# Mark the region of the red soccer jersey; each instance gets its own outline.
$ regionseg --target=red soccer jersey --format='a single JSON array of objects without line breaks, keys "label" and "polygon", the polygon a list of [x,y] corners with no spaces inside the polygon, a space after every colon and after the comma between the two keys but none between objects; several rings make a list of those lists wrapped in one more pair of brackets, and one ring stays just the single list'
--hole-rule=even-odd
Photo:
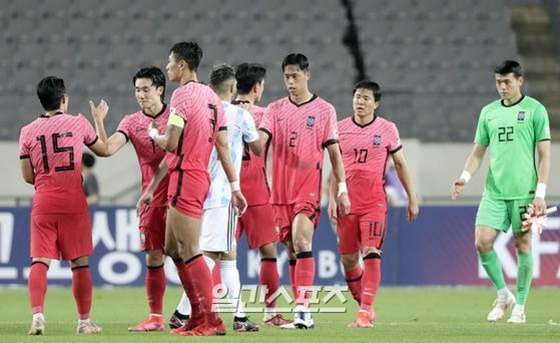
[{"label": "red soccer jersey", "polygon": [[[141,111],[125,116],[118,126],[117,131],[123,134],[129,142],[130,140],[135,149],[141,170],[142,180],[142,192],[144,192],[155,173],[160,163],[165,156],[165,151],[158,147],[155,143],[149,136],[147,130],[149,123],[153,121],[159,123],[164,131],[169,117],[169,106],[164,105],[162,111],[154,116],[146,114]],[[159,184],[154,194],[151,206],[167,206],[167,190],[169,178],[167,174]]]},{"label": "red soccer jersey", "polygon": [[85,195],[82,189],[82,177],[81,170],[83,145],[92,146],[97,140],[97,136],[91,124],[83,115],[71,115],[60,112],[52,116],[43,115],[22,129],[20,134],[19,149],[20,159],[29,158],[34,169],[35,177],[34,187],[36,191],[33,201],[32,214],[82,213],[88,210]]},{"label": "red soccer jersey", "polygon": [[386,196],[384,188],[384,179],[386,164],[389,154],[397,152],[402,147],[398,131],[395,124],[381,117],[375,116],[373,121],[363,126],[359,125],[352,117],[341,120],[338,125],[339,129],[340,145],[345,169],[352,214],[357,214],[368,212],[381,204],[386,205]]},{"label": "red soccer jersey", "polygon": [[[260,156],[254,155],[250,149],[249,144],[244,142],[244,151],[240,177],[241,186],[242,192],[246,198],[248,205],[251,206],[266,204],[270,201],[270,191],[266,176],[266,161],[268,149],[268,143]],[[266,110],[265,108],[254,105],[252,107],[256,127],[259,127]]]},{"label": "red soccer jersey", "polygon": [[219,98],[210,87],[202,83],[194,81],[189,81],[184,85],[175,90],[172,95],[170,103],[170,114],[175,114],[181,117],[185,120],[185,125],[181,134],[178,145],[175,151],[165,154],[170,172],[178,169],[188,171],[196,170],[208,173],[208,166],[210,157],[215,141],[218,130],[227,130],[227,126],[223,106]]},{"label": "red soccer jersey", "polygon": [[306,201],[316,203],[320,202],[321,190],[321,175],[324,155],[323,148],[338,141],[337,122],[335,109],[332,105],[321,98],[315,95],[308,101],[298,105],[294,103],[287,97],[279,100],[269,105],[260,126],[260,130],[268,133],[272,141],[273,153],[273,176],[272,203],[279,205],[292,204]]}]

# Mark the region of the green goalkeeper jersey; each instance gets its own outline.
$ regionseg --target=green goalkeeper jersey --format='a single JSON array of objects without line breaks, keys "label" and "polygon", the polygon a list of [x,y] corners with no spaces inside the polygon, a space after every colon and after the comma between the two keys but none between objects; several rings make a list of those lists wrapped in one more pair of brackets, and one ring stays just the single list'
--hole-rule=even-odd
[{"label": "green goalkeeper jersey", "polygon": [[536,142],[550,139],[549,121],[547,111],[541,103],[528,96],[523,96],[518,102],[509,106],[504,106],[501,100],[497,100],[485,106],[481,111],[475,137],[475,143],[489,147],[490,153],[490,164],[485,187],[484,194],[499,199],[507,200],[529,198],[533,197],[538,179],[537,174],[535,156]]}]

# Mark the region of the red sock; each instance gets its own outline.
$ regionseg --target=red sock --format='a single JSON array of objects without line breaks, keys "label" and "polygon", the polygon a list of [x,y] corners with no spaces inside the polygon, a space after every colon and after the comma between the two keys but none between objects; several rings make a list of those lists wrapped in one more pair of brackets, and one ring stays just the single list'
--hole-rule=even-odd
[{"label": "red sock", "polygon": [[200,302],[198,297],[194,296],[193,292],[191,288],[189,288],[189,277],[186,270],[186,266],[183,260],[179,259],[180,260],[174,260],[175,266],[177,267],[177,271],[183,288],[191,304],[191,317],[194,318],[200,316]]},{"label": "red sock", "polygon": [[354,268],[349,270],[345,270],[345,278],[350,291],[354,299],[361,305],[362,289],[362,276],[363,270],[359,264]]},{"label": "red sock", "polygon": [[165,273],[164,268],[164,264],[160,266],[153,267],[151,266],[147,266],[146,277],[146,288],[148,304],[150,309],[150,316],[156,315],[161,319],[164,295],[166,287]]},{"label": "red sock", "polygon": [[29,275],[28,284],[30,298],[30,302],[33,314],[38,313],[43,313],[44,301],[47,289],[47,277],[48,265],[42,262],[32,262]]},{"label": "red sock", "polygon": [[[297,254],[297,262],[295,270],[295,277],[298,290],[302,288],[308,288],[312,286],[314,281],[315,268],[315,264],[313,256],[311,251],[306,252],[302,252]],[[305,290],[305,293],[299,294],[296,300],[296,304],[300,304],[309,307],[310,298],[309,300],[310,292]]]},{"label": "red sock", "polygon": [[289,265],[288,270],[289,268],[289,274],[291,285],[293,295],[294,299],[297,299],[298,295],[297,292],[297,288],[295,274],[296,264],[297,260],[289,260]]},{"label": "red sock", "polygon": [[90,267],[86,265],[72,268],[72,286],[73,292],[77,307],[79,319],[84,320],[89,318],[92,304],[92,280],[89,268]]},{"label": "red sock", "polygon": [[277,267],[277,258],[262,258],[261,261],[259,278],[260,276],[260,284],[266,286],[267,290],[265,296],[265,308],[276,308],[276,303],[275,299],[270,301],[266,300],[277,291],[279,287],[279,277]]},{"label": "red sock", "polygon": [[192,294],[199,299],[198,305],[190,301],[194,312],[195,310],[195,306],[199,306],[199,312],[206,316],[208,322],[211,324],[220,319],[214,311],[213,313],[213,300],[212,287],[213,283],[211,274],[205,261],[204,260],[202,255],[197,255],[185,262],[185,268],[184,268],[187,279],[186,288],[188,288],[187,294]]},{"label": "red sock", "polygon": [[373,304],[380,282],[381,273],[380,262],[380,255],[376,253],[370,253],[363,258],[364,260],[365,268],[362,279],[362,299],[360,308],[371,313]]}]

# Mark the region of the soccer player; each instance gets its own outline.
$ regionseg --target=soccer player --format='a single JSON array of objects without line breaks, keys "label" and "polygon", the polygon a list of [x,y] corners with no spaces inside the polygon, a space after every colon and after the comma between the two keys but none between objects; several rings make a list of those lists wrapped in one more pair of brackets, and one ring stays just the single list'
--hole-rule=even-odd
[{"label": "soccer player", "polygon": [[[104,155],[106,151],[106,136],[97,136],[93,127],[83,115],[71,115],[67,113],[69,100],[63,80],[50,75],[39,82],[37,88],[37,94],[45,113],[21,130],[19,148],[21,169],[24,180],[35,187],[30,224],[31,228],[30,255],[32,260],[28,283],[33,318],[29,335],[43,335],[45,331],[44,303],[47,287],[47,272],[52,259],[64,259],[69,261],[72,272],[72,287],[79,319],[77,333],[96,334],[102,331],[90,318],[92,299],[92,282],[87,257],[92,254],[92,230],[88,208],[82,186],[81,162],[84,143],[97,155]],[[108,105],[103,101],[97,107],[90,101],[91,112],[97,126],[103,126],[103,121],[108,111]]]},{"label": "soccer player", "polygon": [[[275,311],[276,301],[268,298],[279,290],[279,278],[277,266],[277,256],[276,243],[278,239],[274,221],[274,214],[270,200],[270,191],[266,175],[266,164],[268,144],[265,149],[265,153],[258,156],[252,153],[247,144],[245,144],[241,172],[241,189],[247,200],[248,206],[244,215],[239,218],[236,233],[236,239],[239,240],[244,231],[247,237],[249,248],[254,249],[258,247],[261,259],[259,276],[261,285],[266,286],[265,301],[265,311],[263,321],[264,325],[280,326],[291,322]],[[265,108],[256,105],[261,99],[264,89],[266,73],[266,67],[256,63],[242,63],[237,68],[235,77],[237,81],[237,97],[234,103],[244,104],[248,105],[254,117],[255,123],[259,127],[265,112]]]},{"label": "soccer player", "polygon": [[[228,298],[233,306],[234,312],[233,330],[237,332],[252,332],[259,331],[258,325],[248,319],[244,311],[244,307],[240,299],[240,292],[241,288],[239,274],[236,263],[236,244],[234,238],[235,230],[238,218],[233,209],[231,202],[231,192],[226,175],[218,159],[217,149],[213,149],[210,159],[209,168],[211,183],[208,196],[205,201],[201,227],[200,248],[203,252],[208,267],[212,271],[219,260],[220,264],[220,276]],[[261,155],[260,146],[257,142],[259,138],[252,115],[242,108],[231,104],[236,88],[235,69],[229,64],[219,64],[214,67],[210,75],[210,86],[222,101],[227,119],[228,145],[237,176],[239,176],[243,154],[244,143],[248,145],[256,155]],[[181,302],[189,301],[184,294]],[[187,306],[180,304],[178,310]]]},{"label": "soccer player", "polygon": [[[360,306],[356,319],[348,326],[353,328],[364,327],[372,327],[375,315],[373,304],[380,283],[381,269],[380,264],[384,240],[386,234],[387,198],[385,191],[385,169],[389,156],[392,157],[397,174],[408,196],[407,217],[411,221],[417,217],[418,209],[416,197],[402,148],[397,128],[394,123],[377,115],[374,110],[380,105],[381,94],[379,84],[369,81],[360,81],[355,86],[353,92],[353,116],[338,122],[340,144],[348,183],[348,188],[352,209],[349,216],[339,217],[337,213],[337,205],[334,197],[337,193],[337,185],[331,181],[331,198],[329,206],[329,217],[337,229],[338,247],[341,254],[346,279],[351,293]],[[362,271],[359,261],[360,252],[363,258],[365,267]]]},{"label": "soccer player", "polygon": [[[507,322],[514,324],[522,324],[526,322],[524,308],[532,279],[533,263],[531,248],[532,242],[530,232],[522,230],[522,223],[528,207],[531,203],[538,215],[543,214],[546,210],[545,196],[550,164],[550,131],[547,111],[541,103],[521,92],[524,79],[522,69],[518,62],[506,59],[494,68],[496,87],[501,98],[485,106],[481,111],[475,137],[473,150],[468,157],[462,175],[452,184],[452,198],[455,200],[481,165],[487,148],[491,149],[490,163],[484,191],[477,213],[475,228],[475,243],[482,265],[499,294],[493,308],[488,315],[487,320],[493,322],[500,320],[511,306],[515,304],[511,316]],[[514,236],[518,263],[517,286],[517,296],[513,295],[508,289],[505,282],[500,261],[493,248],[493,244],[499,232],[507,232],[511,226]],[[535,164],[535,148],[538,154],[538,170]]]},{"label": "soccer player", "polygon": [[308,57],[300,53],[293,53],[286,56],[282,63],[284,82],[289,94],[288,96],[272,103],[268,107],[260,125],[260,144],[267,144],[270,140],[273,150],[273,175],[272,202],[275,213],[275,222],[280,231],[280,238],[286,246],[290,262],[289,270],[294,294],[297,298],[293,323],[283,325],[284,328],[292,328],[309,329],[315,326],[309,310],[310,299],[309,288],[313,285],[315,266],[312,251],[312,238],[320,215],[321,175],[324,154],[323,150],[327,147],[333,168],[333,174],[339,186],[337,198],[342,215],[347,215],[350,209],[341,154],[339,148],[336,115],[334,107],[326,101],[309,91],[308,82],[310,78]]},{"label": "soccer player", "polygon": [[167,215],[165,252],[174,260],[182,284],[192,306],[192,314],[184,326],[171,332],[181,335],[196,335],[209,336],[225,334],[225,328],[220,318],[212,309],[213,300],[211,275],[199,249],[199,240],[203,207],[210,185],[208,166],[212,148],[216,147],[220,161],[230,183],[233,206],[242,214],[246,207],[246,202],[240,190],[239,182],[229,152],[227,138],[227,129],[222,103],[216,94],[207,86],[197,81],[197,69],[202,57],[202,50],[196,42],[178,42],[171,48],[167,68],[168,76],[171,81],[180,83],[180,87],[174,91],[170,103],[170,115],[165,134],[159,133],[159,124],[150,123],[149,134],[156,144],[166,150],[166,164],[162,163],[139,201],[140,207],[149,203],[158,184],[169,169],[169,184],[168,193],[170,204]]},{"label": "soccer player", "polygon": [[[137,155],[142,175],[142,192],[146,189],[159,165],[165,156],[165,151],[159,147],[155,143],[148,135],[147,130],[149,123],[156,122],[164,129],[169,118],[169,107],[164,103],[165,87],[165,75],[158,67],[146,67],[139,70],[132,78],[136,99],[141,109],[135,113],[125,116],[119,125],[116,132],[109,137],[107,156],[111,156],[118,152],[129,140],[132,144]],[[129,331],[164,331],[162,313],[163,301],[166,285],[164,265],[165,222],[167,207],[167,198],[168,176],[166,175],[154,192],[154,197],[151,203],[140,214],[139,226],[142,248],[146,253],[146,291],[150,314],[148,319],[130,328]]]}]

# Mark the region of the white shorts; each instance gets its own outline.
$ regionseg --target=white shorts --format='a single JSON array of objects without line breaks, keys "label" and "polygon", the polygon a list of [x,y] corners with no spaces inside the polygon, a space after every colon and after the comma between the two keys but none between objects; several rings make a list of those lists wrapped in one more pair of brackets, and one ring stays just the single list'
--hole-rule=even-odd
[{"label": "white shorts", "polygon": [[199,243],[200,250],[207,252],[228,252],[234,249],[236,244],[235,237],[237,222],[237,216],[234,212],[233,206],[230,204],[229,206],[212,208],[203,210],[201,229],[201,233]]}]

